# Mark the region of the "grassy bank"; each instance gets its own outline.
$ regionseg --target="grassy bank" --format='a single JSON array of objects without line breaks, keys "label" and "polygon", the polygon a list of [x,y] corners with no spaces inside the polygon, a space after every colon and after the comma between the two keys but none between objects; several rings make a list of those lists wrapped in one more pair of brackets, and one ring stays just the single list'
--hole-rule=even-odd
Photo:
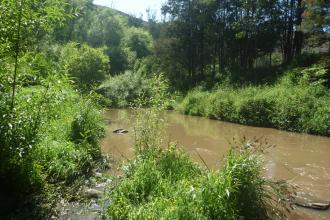
[{"label": "grassy bank", "polygon": [[327,70],[321,66],[317,65],[307,68],[298,68],[288,71],[273,85],[253,86],[235,87],[227,85],[220,85],[212,91],[205,91],[198,89],[189,92],[176,109],[185,114],[209,117],[209,118],[232,122],[249,125],[279,128],[284,130],[330,136],[330,91],[327,86]]},{"label": "grassy bank", "polygon": [[[237,123],[256,126],[271,127],[289,131],[300,132],[328,136],[330,136],[330,119],[329,58],[326,56],[316,61],[302,60],[297,59],[295,64],[294,64],[278,77],[272,76],[274,78],[270,84],[265,83],[257,85],[252,84],[248,85],[236,84],[232,82],[221,83],[212,89],[203,89],[199,87],[190,91],[181,99],[179,94],[173,93],[170,98],[166,99],[167,104],[166,108],[175,109],[184,114],[208,117],[208,118]],[[111,107],[123,108],[132,106],[140,96],[151,99],[152,97],[152,87],[154,79],[143,74],[139,73],[128,72],[121,75],[110,77],[99,86],[98,92],[111,101]]]}]

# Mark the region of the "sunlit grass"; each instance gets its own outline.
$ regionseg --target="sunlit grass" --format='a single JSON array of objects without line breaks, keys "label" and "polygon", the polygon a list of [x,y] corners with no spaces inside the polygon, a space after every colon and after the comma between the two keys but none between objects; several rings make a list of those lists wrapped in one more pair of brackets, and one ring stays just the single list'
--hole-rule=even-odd
[{"label": "sunlit grass", "polygon": [[182,102],[176,107],[180,112],[191,115],[197,115],[232,122],[250,125],[273,127],[291,131],[304,132],[329,136],[330,134],[330,91],[324,84],[323,75],[327,72],[321,67],[316,66],[304,69],[295,69],[286,73],[275,85],[255,86],[248,86],[240,88],[234,88],[227,85],[220,85],[217,89],[210,91],[194,90],[188,93]]}]

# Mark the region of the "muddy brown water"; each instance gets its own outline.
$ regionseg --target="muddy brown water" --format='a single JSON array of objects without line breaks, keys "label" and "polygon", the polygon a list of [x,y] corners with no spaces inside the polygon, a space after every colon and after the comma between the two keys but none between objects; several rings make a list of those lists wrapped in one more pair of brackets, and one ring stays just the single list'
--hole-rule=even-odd
[{"label": "muddy brown water", "polygon": [[[229,144],[234,138],[238,140],[244,137],[251,139],[255,137],[265,139],[270,143],[277,147],[269,149],[265,157],[265,172],[268,178],[279,180],[286,180],[298,187],[297,192],[301,197],[314,198],[318,201],[326,201],[330,202],[330,138],[310,135],[287,132],[269,128],[263,128],[247,126],[207,119],[202,117],[186,116],[173,111],[165,112],[166,124],[166,133],[164,137],[165,142],[174,142],[185,150],[196,162],[201,162],[200,155],[210,168],[215,169],[220,168],[221,161],[226,153],[228,149]],[[132,148],[134,141],[134,116],[131,110],[110,110],[105,113],[105,118],[112,122],[108,124],[106,138],[103,140],[102,147],[103,152],[110,155],[117,161],[121,161],[126,158],[130,158],[135,154]],[[315,219],[330,220],[330,210],[326,211],[316,211],[297,207],[289,219],[304,219],[302,220]],[[129,134],[115,134],[111,131],[120,128],[128,130]]]}]

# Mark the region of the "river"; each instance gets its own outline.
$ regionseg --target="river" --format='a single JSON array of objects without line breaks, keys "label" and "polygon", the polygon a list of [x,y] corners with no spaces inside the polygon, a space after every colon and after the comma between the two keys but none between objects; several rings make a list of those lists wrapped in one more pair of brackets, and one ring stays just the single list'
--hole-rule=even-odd
[{"label": "river", "polygon": [[[330,201],[330,138],[310,135],[287,132],[269,128],[263,128],[247,126],[207,119],[202,117],[186,116],[173,111],[164,112],[166,120],[166,132],[164,139],[166,143],[174,142],[181,147],[197,162],[201,162],[201,156],[209,168],[215,169],[220,168],[222,160],[228,149],[230,143],[234,139],[238,140],[245,136],[248,139],[261,138],[277,147],[269,149],[265,156],[265,175],[269,178],[279,180],[283,179],[298,187],[297,189],[298,195],[304,198],[312,198],[318,201]],[[132,148],[134,141],[134,120],[131,110],[115,110],[106,111],[105,117],[111,121],[107,128],[107,134],[102,144],[102,150],[105,154],[109,154],[117,161],[121,161],[126,158],[130,158],[135,154]],[[296,207],[290,219],[302,219],[304,220],[313,219],[330,220],[330,210],[326,211],[317,211]],[[128,130],[128,134],[119,135],[111,132],[119,127]]]}]

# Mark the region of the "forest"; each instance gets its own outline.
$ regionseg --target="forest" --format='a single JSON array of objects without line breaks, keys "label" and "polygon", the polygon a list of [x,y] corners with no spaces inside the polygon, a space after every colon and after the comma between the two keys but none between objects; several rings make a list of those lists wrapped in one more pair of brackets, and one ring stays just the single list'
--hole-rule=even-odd
[{"label": "forest", "polygon": [[[61,212],[56,208],[61,200],[87,202],[81,192],[86,183],[112,180],[102,198],[109,201],[99,212],[100,219],[221,219],[286,219],[294,197],[290,185],[286,182],[264,178],[263,173],[264,152],[270,145],[255,138],[252,143],[244,141],[231,145],[220,168],[213,170],[195,162],[178,146],[171,144],[166,148],[162,147],[162,138],[165,127],[163,111],[174,111],[184,114],[245,125],[278,129],[294,132],[330,137],[330,2],[318,0],[166,0],[161,9],[162,19],[158,19],[154,11],[147,10],[147,20],[106,7],[94,5],[92,0],[0,0],[0,219],[40,219],[61,218]],[[129,109],[135,112],[134,147],[134,158],[124,162],[122,174],[117,177],[104,171],[113,169],[111,157],[101,151],[102,140],[107,134],[107,124],[103,113],[109,109]]]}]

